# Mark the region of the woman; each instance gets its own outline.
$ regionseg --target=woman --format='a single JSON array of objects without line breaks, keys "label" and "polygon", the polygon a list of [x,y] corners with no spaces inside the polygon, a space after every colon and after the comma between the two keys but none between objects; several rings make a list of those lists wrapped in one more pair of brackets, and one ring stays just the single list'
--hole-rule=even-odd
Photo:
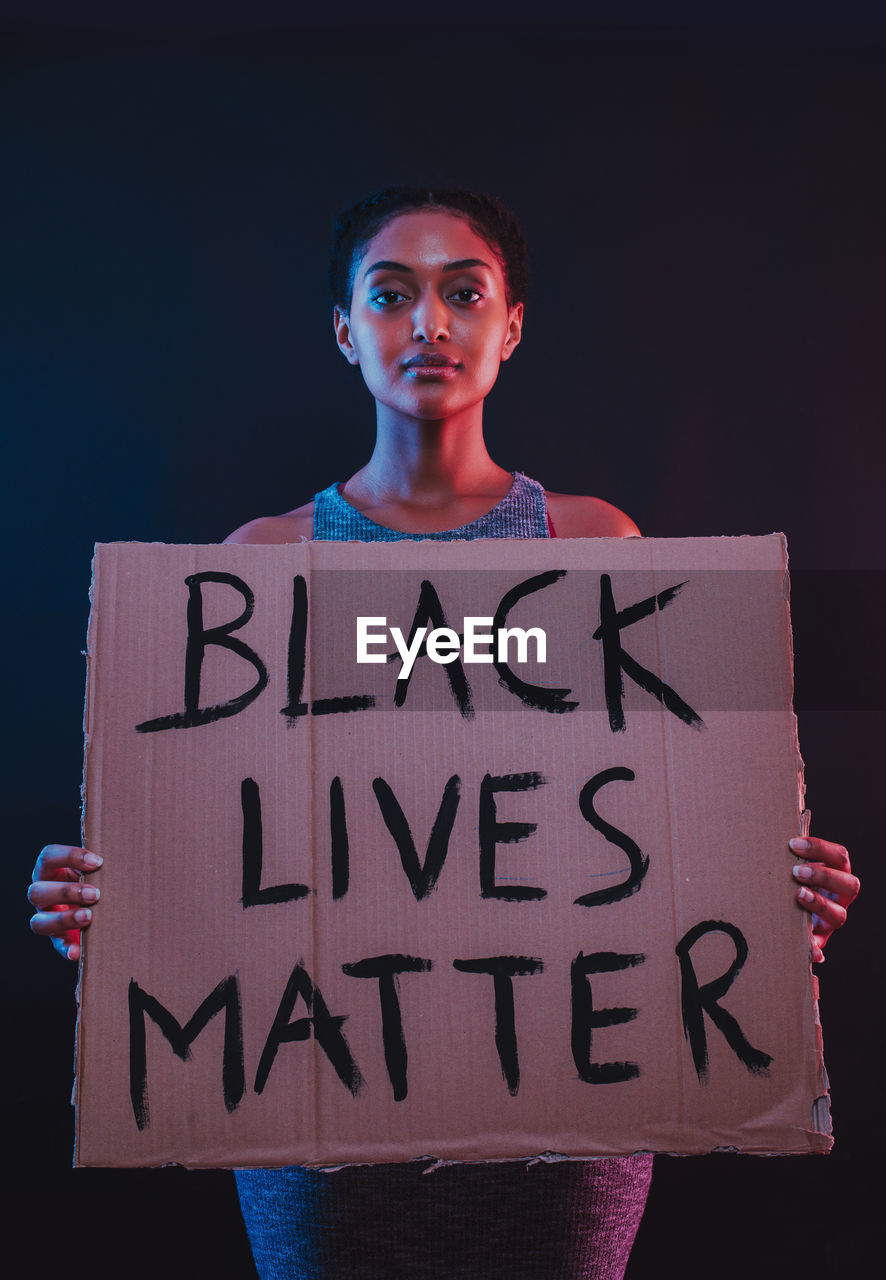
[{"label": "woman", "polygon": [[[338,222],[331,271],[336,341],[349,364],[358,366],[376,404],[376,443],[368,463],[341,485],[332,484],[311,502],[282,516],[257,518],[226,539],[235,543],[288,543],[304,538],[391,541],[407,538],[450,540],[489,537],[626,537],[640,534],[630,517],[598,498],[548,493],[536,482],[495,464],[483,440],[483,406],[498,374],[521,340],[526,280],[524,240],[511,215],[494,200],[469,192],[390,188],[351,208]],[[425,1177],[423,1163],[347,1169],[331,1175],[300,1169],[239,1171],[237,1189],[261,1277],[334,1276],[509,1277],[587,1277],[616,1280],[622,1276],[645,1202],[651,1170],[651,1156],[528,1166],[522,1163],[442,1168]],[[91,853],[65,846],[48,846],[38,860],[29,896],[37,911],[31,923],[73,961],[81,954],[76,929],[88,927],[97,892],[79,878],[97,865]],[[815,915],[813,959],[820,962],[829,933],[841,925],[858,888],[845,850],[824,840],[790,841],[803,860],[794,869],[798,904]]]}]

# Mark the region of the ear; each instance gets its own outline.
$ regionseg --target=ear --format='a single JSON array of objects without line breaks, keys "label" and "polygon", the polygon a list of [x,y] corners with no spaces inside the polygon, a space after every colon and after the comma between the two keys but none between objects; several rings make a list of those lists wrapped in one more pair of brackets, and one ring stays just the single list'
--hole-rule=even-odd
[{"label": "ear", "polygon": [[504,361],[508,360],[521,339],[522,333],[523,309],[523,302],[515,304],[509,311],[507,336],[502,349],[501,360]]},{"label": "ear", "polygon": [[349,316],[337,306],[334,308],[333,321],[337,344],[347,360],[353,366],[359,365],[359,358],[351,340]]}]

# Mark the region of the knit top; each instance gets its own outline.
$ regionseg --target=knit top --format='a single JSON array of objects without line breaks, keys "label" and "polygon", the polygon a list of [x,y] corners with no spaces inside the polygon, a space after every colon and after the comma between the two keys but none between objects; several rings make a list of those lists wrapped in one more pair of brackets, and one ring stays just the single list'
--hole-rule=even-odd
[{"label": "knit top", "polygon": [[[652,1170],[651,1155],[576,1161],[531,1161],[433,1166],[433,1161],[349,1167],[331,1173],[296,1167],[235,1171],[241,1207],[260,1280],[497,1280],[621,1280],[644,1208]],[[335,483],[315,496],[314,538],[320,540],[396,541],[405,539],[454,541],[484,538],[544,538],[554,536],[542,485],[516,471],[511,489],[492,510],[460,528],[425,534],[404,533],[378,524],[347,503]]]},{"label": "knit top", "polygon": [[513,472],[514,480],[511,488],[496,506],[473,522],[448,530],[419,534],[394,530],[375,522],[354,507],[342,496],[337,482],[314,496],[314,540],[359,541],[435,540],[450,541],[489,538],[546,538],[554,535],[549,520],[544,489],[541,484],[518,472]]}]

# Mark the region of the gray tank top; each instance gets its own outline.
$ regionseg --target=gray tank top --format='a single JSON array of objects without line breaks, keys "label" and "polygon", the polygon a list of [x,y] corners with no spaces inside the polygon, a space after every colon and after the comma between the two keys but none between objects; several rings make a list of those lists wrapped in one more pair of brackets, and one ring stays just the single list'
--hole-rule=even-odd
[{"label": "gray tank top", "polygon": [[337,482],[315,495],[313,536],[315,540],[358,541],[436,540],[449,541],[488,538],[545,538],[552,536],[548,519],[545,493],[541,484],[518,472],[514,472],[514,481],[509,491],[493,509],[469,524],[448,530],[423,534],[408,533],[388,528],[373,521],[342,498]]},{"label": "gray tank top", "polygon": [[[621,1280],[646,1201],[652,1169],[651,1155],[583,1161],[535,1162],[444,1166],[427,1173],[429,1162],[351,1167],[330,1174],[298,1167],[235,1171],[241,1207],[260,1280]],[[335,483],[315,496],[314,539],[339,541],[454,540],[555,536],[549,521],[544,491],[539,483],[515,471],[513,487],[493,509],[475,521],[455,529],[419,535],[392,530],[373,521],[348,504]]]}]

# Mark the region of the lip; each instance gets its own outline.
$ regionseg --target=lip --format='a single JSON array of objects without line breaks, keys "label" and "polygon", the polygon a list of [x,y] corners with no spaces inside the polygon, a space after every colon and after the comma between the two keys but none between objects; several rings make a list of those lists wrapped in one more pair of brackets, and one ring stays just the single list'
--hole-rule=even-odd
[{"label": "lip", "polygon": [[433,370],[437,371],[458,368],[458,362],[451,357],[442,354],[432,353],[423,353],[414,357],[405,363],[404,367],[409,371],[424,370]]}]

